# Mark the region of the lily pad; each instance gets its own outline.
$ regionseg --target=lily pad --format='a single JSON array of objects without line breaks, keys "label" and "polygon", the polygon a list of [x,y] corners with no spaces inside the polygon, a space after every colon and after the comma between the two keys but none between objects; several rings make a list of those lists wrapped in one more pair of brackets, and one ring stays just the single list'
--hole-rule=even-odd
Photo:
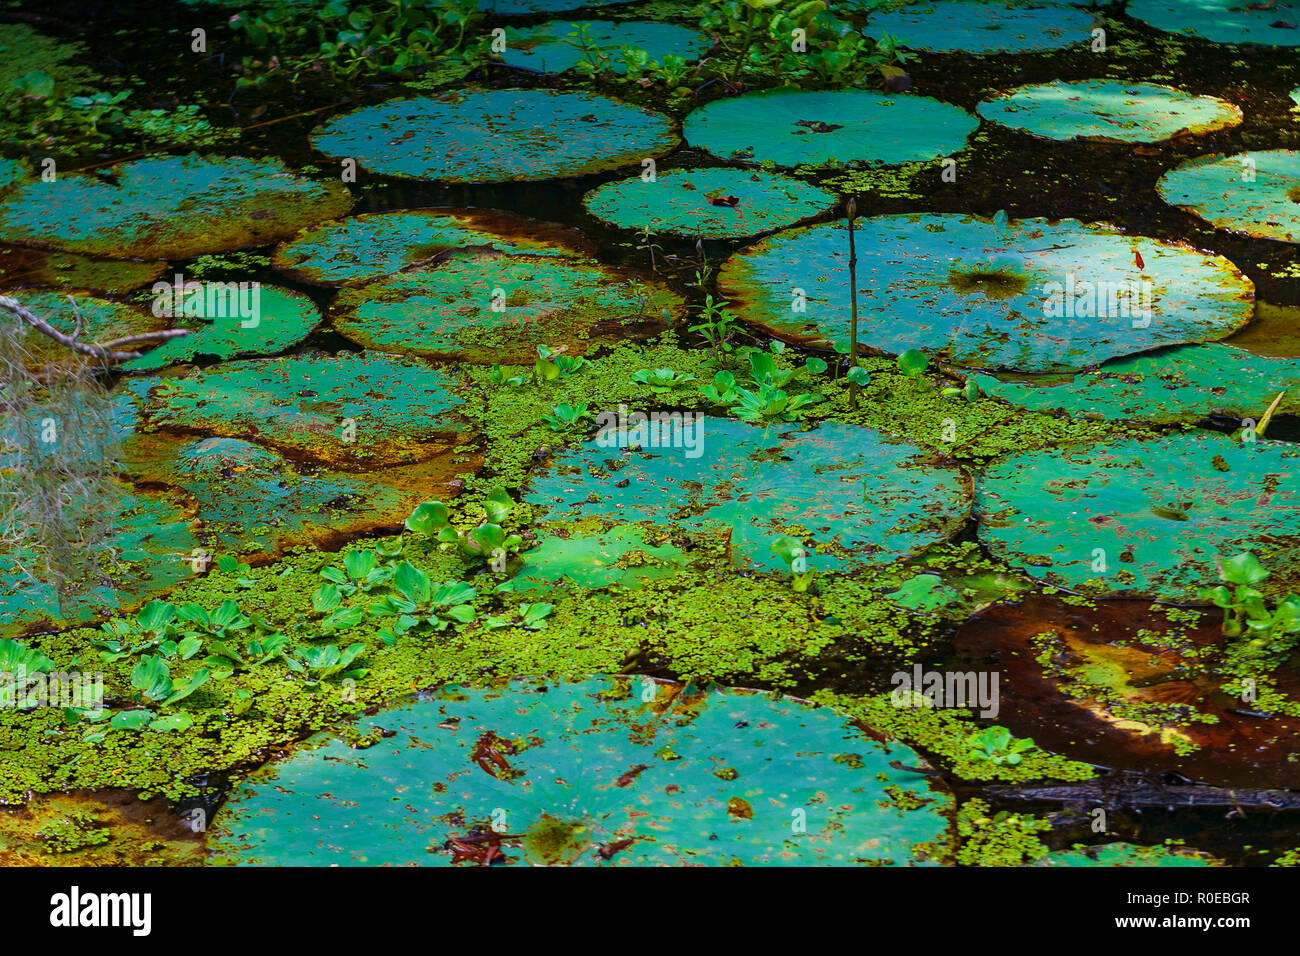
[{"label": "lily pad", "polygon": [[21,185],[0,202],[0,241],[99,255],[138,259],[178,259],[278,241],[310,223],[344,214],[353,200],[341,183],[300,178],[277,159],[250,159],[238,157],[206,157],[191,155],[147,158],[121,164],[99,174],[82,173],[59,176],[54,183],[37,182]]},{"label": "lily pad", "polygon": [[22,555],[0,552],[0,637],[16,635],[33,626],[65,627],[96,620],[119,610],[130,610],[161,594],[190,575],[189,557],[198,544],[191,530],[191,511],[187,503],[169,495],[132,491],[124,487],[111,543],[120,563],[111,576],[61,603],[53,583],[36,578],[22,569]]},{"label": "lily pad", "polygon": [[[167,322],[138,307],[93,296],[83,291],[22,290],[12,293],[12,297],[34,315],[65,334],[75,333],[78,312],[82,321],[81,342],[94,343],[166,328]],[[27,327],[21,341],[35,363],[56,362],[68,356],[68,350],[33,328]],[[6,320],[12,321],[12,317],[5,313]]]},{"label": "lily pad", "polygon": [[340,292],[330,312],[335,329],[367,348],[486,363],[530,363],[536,358],[538,345],[565,346],[571,356],[585,353],[591,340],[619,341],[632,332],[652,334],[663,330],[669,319],[684,315],[685,301],[662,285],[599,263],[547,257],[487,253],[462,255]]},{"label": "lily pad", "polygon": [[583,8],[593,8],[626,2],[626,0],[479,0],[478,8],[483,12],[501,16],[562,13]]},{"label": "lily pad", "polygon": [[[1124,234],[1111,225],[1039,219],[993,222],[962,214],[904,214],[859,220],[856,237],[860,343],[890,354],[917,349],[955,364],[1035,372],[1076,370],[1111,358],[1164,346],[1224,338],[1250,321],[1254,285],[1229,261],[1186,245]],[[848,234],[843,222],[814,225],[779,233],[729,258],[718,273],[720,291],[746,320],[790,341],[848,346],[850,298]]]},{"label": "lily pad", "polygon": [[440,455],[469,435],[471,426],[455,410],[464,401],[452,393],[453,378],[417,362],[386,355],[343,354],[231,362],[205,369],[193,369],[184,377],[159,379],[150,389],[142,422],[143,430],[204,431],[224,437],[252,439],[294,454],[304,454],[326,462],[360,465],[392,464],[424,460]]},{"label": "lily pad", "polygon": [[208,438],[184,443],[152,435],[138,437],[127,444],[123,452],[131,475],[138,481],[180,488],[194,501],[203,523],[194,531],[199,543],[213,553],[242,552],[273,556],[292,546],[309,543],[330,549],[355,536],[381,529],[400,529],[406,517],[422,501],[432,497],[447,501],[458,492],[457,475],[474,469],[448,455],[427,464],[376,470],[364,476],[291,462],[275,451],[234,438]]},{"label": "lily pad", "polygon": [[[1243,442],[1222,434],[1204,432],[1032,451],[1010,457],[990,466],[977,482],[976,505],[980,538],[995,555],[1051,584],[1093,595],[1147,596],[1176,601],[1193,598],[1197,589],[1219,581],[1215,562],[1249,549],[1263,556],[1300,545],[1300,446],[1270,441]],[[1278,567],[1278,580],[1299,582],[1300,570],[1294,562]]]},{"label": "lily pad", "polygon": [[688,143],[727,160],[770,161],[779,166],[874,163],[890,165],[929,160],[954,153],[965,146],[967,136],[978,127],[978,120],[961,108],[934,99],[912,94],[887,95],[867,90],[807,91],[784,88],[716,100],[688,114],[683,131]]},{"label": "lily pad", "polygon": [[186,314],[175,321],[176,327],[193,329],[190,335],[164,342],[141,357],[122,366],[129,371],[155,370],[174,364],[189,362],[200,355],[225,359],[240,356],[270,355],[284,350],[306,338],[320,321],[320,315],[313,302],[303,294],[272,286],[257,286],[255,294],[249,290],[241,291],[236,283],[209,283],[203,296],[183,299]]},{"label": "lily pad", "polygon": [[[649,21],[578,21],[556,20],[525,27],[506,27],[507,49],[500,55],[507,65],[552,73],[564,72],[584,62],[592,63],[592,56],[609,58],[599,62],[600,67],[621,75],[627,73],[627,65],[620,53],[624,47],[646,51],[652,61],[658,61],[665,55],[675,55],[691,61],[710,48],[712,42],[695,30],[675,24]],[[583,28],[588,35],[585,42],[578,37]]]},{"label": "lily pad", "polygon": [[684,552],[670,544],[653,545],[646,542],[640,529],[619,525],[605,532],[591,534],[574,532],[564,536],[549,534],[540,540],[539,546],[522,554],[518,571],[496,590],[514,592],[553,587],[563,582],[587,589],[594,589],[616,586],[635,589],[645,582],[673,577],[686,562]]},{"label": "lily pad", "polygon": [[[733,564],[750,569],[782,570],[787,567],[769,548],[774,540],[790,535],[804,542],[809,568],[819,571],[877,566],[911,556],[955,533],[967,519],[969,495],[966,476],[959,468],[929,460],[918,447],[889,440],[874,430],[828,422],[802,432],[797,425],[772,425],[765,430],[730,419],[704,418],[697,427],[697,447],[616,448],[613,433],[556,456],[553,469],[532,482],[523,498],[543,508],[547,520],[598,515],[622,522],[645,522],[660,527],[675,526],[727,541]],[[674,434],[670,425],[657,433]]]},{"label": "lily pad", "polygon": [[1120,842],[1091,846],[1077,846],[1071,849],[1054,851],[1036,860],[1033,865],[1043,867],[1205,867],[1222,865],[1213,858],[1197,851],[1171,846],[1141,846]]},{"label": "lily pad", "polygon": [[1233,156],[1213,155],[1194,159],[1164,174],[1157,184],[1157,190],[1164,200],[1211,223],[1218,228],[1253,237],[1300,244],[1300,150],[1272,150],[1242,153]]},{"label": "lily pad", "polygon": [[126,292],[150,283],[163,274],[168,264],[163,260],[142,261],[93,258],[70,253],[17,246],[0,246],[0,283],[7,287],[28,286],[61,287],[111,293]]},{"label": "lily pad", "polygon": [[23,161],[0,158],[0,190],[8,187],[31,175],[30,169]]},{"label": "lily pad", "polygon": [[360,731],[393,735],[359,753],[340,740],[320,735],[290,758],[256,773],[221,809],[207,840],[216,862],[252,865],[446,865],[455,864],[663,866],[702,865],[915,865],[946,845],[951,798],[897,764],[925,768],[925,760],[904,745],[878,743],[834,711],[753,691],[693,688],[592,678],[583,682],[540,685],[522,681],[488,691],[453,688],[361,721]]},{"label": "lily pad", "polygon": [[466,249],[486,248],[503,252],[550,256],[590,256],[595,248],[577,230],[496,210],[462,209],[419,209],[360,215],[308,228],[277,248],[272,261],[276,269],[297,280],[324,286],[354,285],[389,276],[400,269],[441,254]]},{"label": "lily pad", "polygon": [[1168,32],[1202,37],[1217,43],[1234,44],[1256,44],[1285,47],[1300,46],[1300,14],[1290,4],[1270,4],[1227,3],[1222,0],[1131,0],[1125,10],[1128,15]]},{"label": "lily pad", "polygon": [[746,237],[792,225],[828,210],[838,201],[835,194],[795,179],[770,172],[721,168],[671,170],[660,174],[651,182],[638,177],[607,183],[588,193],[582,201],[591,214],[624,229],[649,229],[654,233],[721,238]]},{"label": "lily pad", "polygon": [[1013,3],[939,0],[913,4],[892,10],[873,11],[864,33],[874,39],[886,34],[898,37],[905,48],[919,51],[975,54],[994,53],[1016,53],[1057,49],[1090,42],[1093,16],[1074,7],[1048,2],[1036,2],[1031,6]]},{"label": "lily pad", "polygon": [[[990,376],[975,376],[975,382],[983,393],[1037,411],[1061,411],[1073,416],[1163,423],[1198,420],[1212,414],[1259,419],[1279,392],[1300,388],[1300,361],[1292,358],[1268,358],[1221,343],[1179,347],[1141,356],[1111,360],[1095,370],[1083,371],[1064,383],[1003,382]],[[1291,411],[1285,402],[1278,411]]]},{"label": "lily pad", "polygon": [[362,167],[380,175],[451,182],[490,182],[536,180],[586,175],[625,166],[670,151],[679,143],[672,120],[665,115],[593,93],[503,89],[391,100],[334,118],[311,135],[314,147],[326,155],[355,158]]},{"label": "lily pad", "polygon": [[1020,87],[979,103],[976,111],[987,120],[1053,140],[1085,139],[1129,143],[1157,143],[1179,136],[1202,134],[1242,123],[1241,108],[1216,97],[1192,94],[1163,85],[1105,80],[1059,81]]}]

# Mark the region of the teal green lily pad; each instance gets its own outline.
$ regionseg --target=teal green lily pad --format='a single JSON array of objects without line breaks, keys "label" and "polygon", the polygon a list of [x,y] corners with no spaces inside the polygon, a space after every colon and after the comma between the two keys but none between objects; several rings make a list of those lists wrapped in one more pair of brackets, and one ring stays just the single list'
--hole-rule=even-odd
[{"label": "teal green lily pad", "polygon": [[977,482],[975,507],[981,540],[996,556],[1054,585],[1096,596],[1142,596],[1174,601],[1194,599],[1198,588],[1219,582],[1216,562],[1248,550],[1262,557],[1282,587],[1300,584],[1300,569],[1291,558],[1276,566],[1268,556],[1300,547],[1300,446],[1262,439],[1249,443],[1219,433],[1199,432],[1032,451],[1006,458],[989,467]]},{"label": "teal green lily pad", "polygon": [[6,287],[51,287],[86,290],[102,293],[121,293],[133,290],[152,282],[164,273],[168,264],[163,260],[144,261],[94,258],[71,253],[10,245],[0,247],[0,284]]},{"label": "teal green lily pad", "polygon": [[784,88],[716,100],[688,114],[683,130],[686,141],[724,159],[774,163],[784,167],[831,164],[876,163],[889,165],[930,160],[956,152],[965,146],[967,136],[978,127],[978,120],[963,109],[931,98],[909,94],[886,95],[867,90],[807,91]]},{"label": "teal green lily pad", "polygon": [[[27,310],[56,329],[70,335],[76,331],[78,312],[82,322],[80,341],[88,343],[103,342],[118,338],[167,328],[167,321],[152,315],[148,310],[129,304],[97,297],[83,291],[18,290],[8,294]],[[30,354],[35,363],[56,362],[68,356],[67,349],[29,326],[22,336],[21,344]]]},{"label": "teal green lily pad", "polygon": [[0,158],[0,191],[19,182],[31,175],[31,170],[23,161]]},{"label": "teal green lily pad", "polygon": [[1197,867],[1217,866],[1221,865],[1217,860],[1201,852],[1173,846],[1143,846],[1118,842],[1091,846],[1076,846],[1070,849],[1054,851],[1036,860],[1033,865],[1043,867]]},{"label": "teal green lily pad", "polygon": [[1285,47],[1300,46],[1300,15],[1293,6],[1267,3],[1252,5],[1244,2],[1233,3],[1222,0],[1130,0],[1125,10],[1128,15],[1167,32],[1202,37],[1217,43],[1234,44],[1254,44]]},{"label": "teal green lily pad", "polygon": [[452,182],[525,181],[580,176],[626,166],[670,151],[679,143],[672,119],[664,115],[595,93],[504,89],[391,100],[334,118],[312,133],[313,146],[325,155],[355,158],[362,168],[381,175]]},{"label": "teal green lily pad", "polygon": [[[1124,234],[1111,225],[1037,219],[992,222],[963,214],[909,214],[859,219],[857,227],[859,343],[895,355],[912,348],[959,365],[1030,372],[1073,371],[1111,358],[1164,346],[1225,338],[1251,320],[1254,285],[1229,261],[1186,245]],[[847,229],[838,221],[778,233],[730,257],[719,270],[718,288],[746,321],[794,342],[848,346],[850,297]]]},{"label": "teal green lily pad", "polygon": [[456,410],[464,401],[453,393],[454,379],[445,372],[411,360],[382,354],[364,355],[343,352],[336,355],[234,361],[204,369],[192,369],[186,376],[157,379],[150,388],[141,422],[142,430],[196,431],[249,440],[327,462],[354,465],[393,464],[425,460],[442,454],[471,433],[470,425]]},{"label": "teal green lily pad", "polygon": [[187,363],[201,355],[224,359],[246,356],[266,356],[282,351],[304,340],[320,321],[320,315],[314,303],[303,294],[274,286],[257,286],[256,290],[242,290],[234,283],[209,283],[203,296],[183,299],[185,315],[175,317],[175,327],[192,329],[189,335],[162,343],[143,356],[124,365],[127,371],[157,370],[172,364]]},{"label": "teal green lily pad", "polygon": [[873,10],[864,33],[873,39],[885,34],[897,37],[905,48],[918,51],[973,54],[998,53],[1019,53],[1057,49],[1089,43],[1094,20],[1092,14],[1067,5],[1050,2],[1036,2],[1032,5],[996,2],[971,2],[967,0],[938,0],[917,3],[891,10]]},{"label": "teal green lily pad", "polygon": [[626,2],[626,0],[479,0],[478,6],[481,11],[500,16],[507,16],[562,13],[583,8],[593,8]]},{"label": "teal green lily pad", "polygon": [[618,342],[634,332],[654,334],[685,313],[685,300],[660,283],[598,263],[553,257],[487,253],[463,255],[340,292],[330,312],[335,329],[366,348],[483,363],[532,363],[538,346],[565,347],[570,355],[582,355],[593,341]]},{"label": "teal green lily pad", "polygon": [[1300,86],[1296,90],[1291,92],[1290,96],[1292,100],[1296,103],[1296,109],[1300,111]]},{"label": "teal green lily pad", "polygon": [[0,242],[55,248],[94,255],[138,259],[178,259],[278,241],[310,223],[343,215],[352,204],[352,197],[339,181],[315,181],[298,176],[278,160],[189,155],[148,158],[124,163],[101,172],[61,175],[53,183],[35,182],[19,186],[0,203]]},{"label": "teal green lily pad", "polygon": [[[1178,347],[1149,354],[1112,360],[1093,370],[1084,371],[1063,382],[1034,383],[999,380],[990,376],[975,376],[975,382],[983,393],[1035,411],[1064,412],[1075,418],[1086,417],[1166,423],[1198,420],[1210,415],[1259,419],[1279,392],[1291,392],[1300,386],[1300,359],[1258,356],[1245,350],[1219,343]],[[1287,413],[1292,408],[1284,401],[1277,411]]]},{"label": "teal green lily pad", "polygon": [[329,548],[366,532],[400,529],[406,517],[423,500],[434,497],[445,500],[455,495],[453,479],[470,468],[446,458],[437,469],[426,465],[380,469],[361,475],[292,462],[276,451],[235,438],[206,438],[187,442],[151,435],[137,437],[125,445],[126,468],[135,481],[181,489],[195,504],[202,521],[194,533],[200,544],[212,553],[253,553],[273,557],[289,547],[306,543]]},{"label": "teal green lily pad", "polygon": [[836,194],[789,177],[760,170],[715,168],[669,170],[658,174],[651,182],[638,177],[611,182],[590,191],[582,201],[590,214],[625,229],[649,229],[654,233],[721,238],[746,237],[790,226],[826,211],[837,203]]},{"label": "teal green lily pad", "polygon": [[[621,75],[627,73],[627,65],[620,53],[623,47],[646,51],[651,61],[659,61],[666,55],[677,55],[688,61],[695,59],[710,48],[712,42],[697,31],[676,24],[647,21],[578,21],[556,20],[525,27],[505,27],[507,46],[501,57],[507,65],[552,73],[564,72],[584,62],[591,63],[594,56],[599,67]],[[585,42],[577,34],[582,28],[588,33]]]},{"label": "teal green lily pad", "polygon": [[1179,136],[1203,134],[1242,123],[1241,108],[1216,97],[1192,94],[1163,85],[1103,80],[1059,81],[1020,87],[981,102],[976,111],[987,120],[1053,140],[1085,139],[1129,143],[1157,143]]},{"label": "teal green lily pad", "polygon": [[1300,150],[1272,150],[1241,153],[1233,156],[1211,155],[1194,159],[1164,174],[1157,183],[1157,190],[1165,201],[1197,216],[1218,228],[1253,237],[1300,244]]},{"label": "teal green lily pad", "polygon": [[518,570],[496,590],[507,592],[548,589],[565,582],[587,590],[616,586],[635,590],[645,582],[673,577],[686,563],[685,553],[670,543],[655,545],[645,542],[642,530],[619,524],[605,532],[586,533],[570,530],[567,535],[547,534],[536,547],[521,556]]},{"label": "teal green lily pad", "polygon": [[207,842],[217,864],[270,865],[598,865],[621,866],[750,865],[912,865],[929,862],[946,849],[952,799],[911,768],[927,769],[923,757],[901,744],[878,742],[834,710],[760,692],[715,688],[704,690],[620,678],[539,684],[519,680],[492,690],[451,688],[360,721],[358,732],[387,734],[376,746],[354,751],[345,741],[320,734],[289,758],[255,773],[235,792],[213,821]]},{"label": "teal green lily pad", "polygon": [[590,256],[595,248],[575,229],[494,210],[478,209],[418,209],[360,215],[311,227],[277,248],[273,258],[274,267],[291,278],[317,285],[356,285],[389,276],[403,268],[452,251],[482,248],[504,252],[549,256]]},{"label": "teal green lily pad", "polygon": [[524,500],[541,508],[547,520],[599,516],[612,520],[686,529],[728,543],[733,565],[750,569],[781,570],[787,567],[769,548],[782,536],[796,536],[806,548],[809,568],[818,571],[867,568],[910,557],[932,544],[946,540],[965,523],[969,506],[968,479],[959,468],[933,460],[915,446],[893,441],[870,429],[828,422],[802,432],[797,425],[773,425],[763,429],[730,419],[704,418],[696,422],[694,439],[685,427],[654,429],[661,445],[680,436],[679,447],[618,448],[613,430],[555,457],[553,468],[527,486]]},{"label": "teal green lily pad", "polygon": [[191,504],[170,494],[135,492],[123,485],[110,546],[119,565],[92,586],[65,597],[62,606],[55,585],[22,569],[22,556],[11,552],[0,553],[0,637],[16,636],[32,626],[64,627],[91,622],[119,610],[128,610],[160,595],[192,574],[190,559],[199,544],[191,529],[192,513]]}]

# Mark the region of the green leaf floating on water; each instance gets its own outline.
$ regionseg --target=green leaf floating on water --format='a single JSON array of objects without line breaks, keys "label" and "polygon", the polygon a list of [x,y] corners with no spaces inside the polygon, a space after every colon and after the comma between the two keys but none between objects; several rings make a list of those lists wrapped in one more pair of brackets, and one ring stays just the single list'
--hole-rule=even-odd
[{"label": "green leaf floating on water", "polygon": [[521,555],[519,569],[508,581],[498,587],[498,591],[513,592],[550,588],[565,581],[589,590],[619,585],[634,590],[644,582],[673,577],[686,562],[684,552],[670,544],[648,545],[641,530],[621,525],[600,533],[572,533],[565,537],[550,534],[540,540],[539,546]]},{"label": "green leaf floating on water", "polygon": [[[453,379],[446,373],[413,361],[381,354],[365,355],[341,353],[329,356],[234,361],[205,369],[193,369],[186,377],[159,379],[150,389],[142,419],[143,430],[180,429],[208,431],[224,437],[256,438],[259,442],[326,461],[356,464],[388,464],[423,460],[443,452],[470,433],[469,424],[455,412],[463,400],[452,393]],[[354,440],[348,440],[349,422],[355,429]]]},{"label": "green leaf floating on water", "polygon": [[773,161],[778,166],[866,163],[896,164],[936,159],[964,148],[967,137],[978,125],[978,120],[963,109],[937,100],[912,94],[887,95],[867,90],[805,91],[783,88],[712,101],[688,115],[683,130],[686,142],[727,160]]},{"label": "green leaf floating on water", "polygon": [[672,318],[684,317],[684,300],[662,284],[599,263],[554,257],[484,253],[466,254],[340,292],[330,312],[335,329],[366,348],[486,363],[531,363],[537,358],[537,345],[566,346],[568,355],[583,355],[592,340],[619,341],[632,332],[652,334],[665,328],[665,311]]},{"label": "green leaf floating on water", "polygon": [[[1226,259],[1206,254],[1188,245],[1123,234],[1112,225],[1024,218],[1003,225],[963,214],[906,214],[859,219],[856,245],[860,344],[894,355],[916,347],[935,360],[976,367],[1034,372],[1069,371],[1160,346],[1220,339],[1243,327],[1253,314],[1253,285]],[[850,309],[847,231],[842,223],[826,223],[781,232],[733,255],[719,270],[718,287],[739,314],[764,329],[797,342],[830,343],[847,351]],[[803,290],[806,311],[792,311],[792,290]]]},{"label": "green leaf floating on water", "polygon": [[0,246],[0,284],[40,286],[113,293],[127,292],[151,282],[163,274],[168,264],[162,260],[141,261],[95,258],[59,251],[16,246]]},{"label": "green leaf floating on water", "polygon": [[458,863],[525,865],[913,865],[926,862],[927,852],[947,846],[951,799],[897,764],[925,768],[925,759],[904,745],[877,743],[835,711],[756,691],[688,688],[637,681],[592,678],[578,683],[514,682],[493,690],[450,689],[362,720],[357,731],[395,733],[379,745],[358,752],[330,735],[319,735],[291,757],[254,773],[220,810],[207,837],[216,863],[252,865],[447,865]]},{"label": "green leaf floating on water", "polygon": [[679,143],[673,121],[665,115],[593,93],[503,89],[391,100],[334,118],[312,133],[313,146],[325,155],[355,158],[362,168],[381,175],[452,182],[500,182],[580,176],[633,164],[672,150]]},{"label": "green leaf floating on water", "polygon": [[31,169],[23,162],[18,160],[0,159],[0,189],[4,189],[21,181],[31,175]]},{"label": "green leaf floating on water", "polygon": [[462,209],[417,209],[361,215],[310,227],[277,248],[272,261],[276,269],[298,280],[318,285],[355,285],[392,275],[398,270],[437,255],[463,249],[484,247],[502,252],[550,256],[589,256],[595,249],[577,230],[496,210]]},{"label": "green leaf floating on water", "polygon": [[1215,561],[1246,551],[1278,556],[1279,587],[1299,585],[1294,556],[1300,552],[1300,446],[1261,439],[1248,443],[1217,433],[1200,432],[1034,451],[1008,457],[990,466],[977,481],[975,506],[981,540],[995,555],[1049,583],[1092,595],[1147,596],[1168,600],[1193,600],[1198,588],[1219,582]]},{"label": "green leaf floating on water", "polygon": [[1077,846],[1071,849],[1055,851],[1037,859],[1032,865],[1042,867],[1203,867],[1222,865],[1217,860],[1198,851],[1168,846],[1141,846],[1118,842],[1092,846]]},{"label": "green leaf floating on water", "polygon": [[1058,3],[1036,2],[1033,6],[996,2],[970,2],[966,0],[938,0],[918,3],[887,11],[873,10],[864,33],[874,39],[886,34],[899,38],[901,46],[911,50],[979,54],[1003,52],[1014,53],[1056,49],[1089,43],[1094,16],[1084,11]]},{"label": "green leaf floating on water", "polygon": [[[197,355],[226,359],[241,356],[269,355],[282,351],[306,338],[320,321],[320,315],[313,302],[303,294],[274,286],[259,285],[254,289],[241,289],[233,283],[205,283],[203,295],[182,300],[184,315],[176,315],[175,327],[192,329],[191,334],[164,342],[140,358],[125,364],[123,368],[130,371],[153,370],[193,360]],[[180,298],[167,292],[168,301]]]},{"label": "green leaf floating on water", "polygon": [[[1037,411],[1064,411],[1075,417],[1091,416],[1115,420],[1136,420],[1159,423],[1198,420],[1212,414],[1259,419],[1279,392],[1300,388],[1300,359],[1263,357],[1220,343],[1176,347],[1145,355],[1112,360],[1093,370],[1081,372],[1065,382],[1050,381],[1045,383],[1003,382],[990,376],[978,375],[973,379],[983,393]],[[1285,399],[1280,411],[1290,411]]]},{"label": "green leaf floating on water", "polygon": [[1130,0],[1125,11],[1129,16],[1168,32],[1203,37],[1216,43],[1235,44],[1255,44],[1277,46],[1300,46],[1300,28],[1294,9],[1263,2],[1258,4],[1232,3],[1221,0]]},{"label": "green leaf floating on water", "polygon": [[484,12],[503,16],[560,13],[581,8],[593,8],[626,2],[626,0],[479,0],[478,7]]},{"label": "green leaf floating on water", "polygon": [[[609,57],[599,65],[619,74],[627,73],[627,65],[620,52],[625,47],[646,51],[651,61],[658,61],[665,55],[675,55],[692,61],[712,47],[711,41],[696,30],[674,24],[649,21],[578,21],[556,20],[525,27],[506,27],[507,48],[500,56],[507,65],[559,74],[583,62],[591,62],[591,54]],[[576,34],[580,28],[586,29],[589,40],[585,45]]]},{"label": "green leaf floating on water", "polygon": [[1215,97],[1191,94],[1163,85],[1103,80],[1059,81],[1019,87],[980,102],[976,111],[987,120],[1053,140],[1092,139],[1130,143],[1161,143],[1176,136],[1206,133],[1240,124],[1243,115],[1239,107]]},{"label": "green leaf floating on water", "polygon": [[583,204],[592,215],[626,229],[648,229],[653,233],[722,238],[750,236],[795,224],[826,211],[838,202],[835,194],[789,177],[767,172],[716,167],[712,168],[675,170],[659,173],[654,181],[645,181],[639,176],[602,185],[584,196]]},{"label": "green leaf floating on water", "polygon": [[54,183],[34,182],[17,187],[0,202],[0,242],[11,242],[121,258],[178,259],[278,241],[310,223],[343,215],[353,203],[350,193],[337,181],[319,182],[297,176],[276,158],[206,157],[191,155],[148,158],[120,164],[98,174],[82,173],[60,175]]},{"label": "green leaf floating on water", "polygon": [[1247,152],[1231,156],[1213,155],[1193,159],[1164,174],[1157,183],[1157,191],[1166,202],[1182,208],[1221,229],[1257,238],[1300,243],[1300,149]]},{"label": "green leaf floating on water", "polygon": [[[154,317],[148,309],[97,297],[81,291],[24,290],[5,291],[33,314],[61,332],[72,334],[76,329],[78,312],[82,322],[81,341],[89,343],[100,342],[166,328],[169,324],[166,319]],[[37,363],[56,362],[66,357],[67,350],[36,330],[25,326],[20,342]]]},{"label": "green leaf floating on water", "polygon": [[[801,540],[809,550],[808,566],[815,571],[869,567],[908,557],[958,531],[968,515],[968,481],[960,469],[930,461],[918,447],[892,441],[870,429],[828,422],[804,432],[794,425],[761,429],[731,419],[703,418],[696,427],[692,447],[656,447],[643,441],[641,451],[617,448],[614,430],[576,449],[557,454],[552,470],[531,482],[524,500],[542,507],[548,520],[598,515],[622,522],[643,522],[662,527],[675,526],[728,540],[734,565],[778,572],[786,567],[770,550],[770,542],[787,535]],[[657,433],[679,434],[685,440],[690,432],[666,427]]]}]

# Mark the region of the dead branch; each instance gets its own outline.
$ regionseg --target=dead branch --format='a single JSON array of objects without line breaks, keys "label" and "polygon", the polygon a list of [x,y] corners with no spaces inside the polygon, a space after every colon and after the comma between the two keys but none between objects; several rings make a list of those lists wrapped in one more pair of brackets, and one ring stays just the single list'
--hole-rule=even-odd
[{"label": "dead branch", "polygon": [[189,334],[187,329],[169,329],[137,334],[116,339],[100,344],[90,344],[79,341],[82,325],[79,310],[73,297],[69,296],[77,322],[76,331],[71,335],[61,332],[33,314],[11,297],[0,295],[0,306],[54,341],[81,354],[104,361],[121,362],[140,358],[143,353],[131,351],[117,351],[117,346],[152,340],[165,340]]}]

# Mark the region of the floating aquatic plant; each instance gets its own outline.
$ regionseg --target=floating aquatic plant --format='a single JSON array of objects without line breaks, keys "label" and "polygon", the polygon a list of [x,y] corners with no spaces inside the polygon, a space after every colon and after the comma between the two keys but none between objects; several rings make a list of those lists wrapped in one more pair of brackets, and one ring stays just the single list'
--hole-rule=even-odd
[{"label": "floating aquatic plant", "polygon": [[1190,94],[1164,85],[1103,80],[1058,81],[1016,88],[981,102],[976,111],[987,120],[1055,140],[1087,139],[1129,143],[1163,142],[1177,136],[1202,134],[1240,124],[1243,115],[1239,107],[1216,97]]},{"label": "floating aquatic plant", "polygon": [[1300,149],[1247,152],[1231,156],[1213,155],[1191,160],[1163,175],[1157,184],[1157,190],[1165,201],[1180,207],[1219,228],[1254,237],[1300,244]]},{"label": "floating aquatic plant", "polygon": [[256,773],[223,807],[207,839],[218,863],[262,865],[500,864],[505,865],[916,865],[945,851],[951,799],[907,768],[926,766],[923,758],[903,745],[878,743],[833,711],[757,692],[593,679],[540,685],[522,680],[491,690],[451,688],[364,720],[362,730],[381,730],[386,739],[362,752],[322,735],[290,758]]},{"label": "floating aquatic plant", "polygon": [[[1164,345],[1221,339],[1248,323],[1253,310],[1253,286],[1231,262],[1185,245],[1126,235],[1110,225],[1036,219],[990,221],[960,214],[906,214],[858,220],[859,342],[894,355],[912,347],[954,364],[1025,371],[1065,371]],[[747,321],[792,340],[848,347],[845,317],[851,313],[847,232],[841,223],[825,223],[777,233],[729,258],[719,271],[718,288]]]},{"label": "floating aquatic plant", "polygon": [[330,120],[311,136],[314,147],[327,155],[354,158],[364,169],[382,175],[453,182],[491,182],[546,179],[584,175],[629,165],[670,151],[679,141],[670,117],[594,93],[504,89],[385,101]]},{"label": "floating aquatic plant", "polygon": [[1300,24],[1293,22],[1294,16],[1286,17],[1287,9],[1272,2],[1230,5],[1216,0],[1131,0],[1124,11],[1130,16],[1172,33],[1202,37],[1217,43],[1236,44],[1255,44],[1277,46],[1300,46]]},{"label": "floating aquatic plant", "polygon": [[774,162],[778,166],[866,163],[896,164],[933,159],[959,151],[979,122],[963,109],[934,99],[910,94],[888,95],[866,90],[804,91],[783,88],[717,100],[695,110],[686,119],[683,131],[686,141],[724,159]]},{"label": "floating aquatic plant", "polygon": [[619,74],[628,73],[628,65],[621,52],[626,48],[645,52],[652,61],[671,54],[692,61],[711,46],[710,41],[698,32],[675,24],[643,21],[556,20],[525,27],[506,27],[506,50],[500,55],[506,64],[544,72],[559,73],[585,64],[599,71],[607,69]]},{"label": "floating aquatic plant", "polygon": [[764,171],[718,167],[662,171],[650,182],[640,177],[608,183],[586,194],[582,204],[597,217],[626,229],[650,228],[654,233],[721,238],[750,236],[795,224],[829,209],[836,201],[834,194],[792,178]]},{"label": "floating aquatic plant", "polygon": [[1094,16],[1084,10],[1054,2],[1035,2],[1032,6],[999,2],[971,2],[967,0],[932,0],[886,10],[873,10],[864,32],[871,37],[891,35],[901,38],[900,44],[911,50],[934,52],[954,52],[970,54],[1013,53],[1058,49],[1090,42]]}]

